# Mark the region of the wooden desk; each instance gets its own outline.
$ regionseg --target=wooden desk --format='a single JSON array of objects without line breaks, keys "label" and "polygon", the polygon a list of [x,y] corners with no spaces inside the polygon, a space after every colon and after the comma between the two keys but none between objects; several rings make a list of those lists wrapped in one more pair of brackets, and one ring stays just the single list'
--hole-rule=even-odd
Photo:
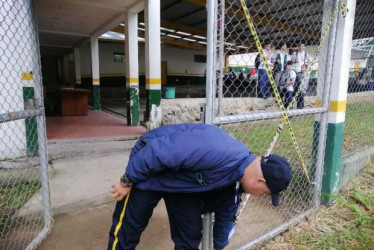
[{"label": "wooden desk", "polygon": [[88,94],[91,91],[84,89],[62,88],[60,90],[61,112],[61,116],[87,116],[88,110]]}]

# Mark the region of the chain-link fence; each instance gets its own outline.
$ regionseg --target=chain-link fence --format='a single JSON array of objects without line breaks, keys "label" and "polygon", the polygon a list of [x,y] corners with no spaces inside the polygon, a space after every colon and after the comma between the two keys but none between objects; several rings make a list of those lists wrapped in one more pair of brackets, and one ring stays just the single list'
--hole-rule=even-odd
[{"label": "chain-link fence", "polygon": [[349,78],[347,102],[344,142],[344,154],[346,155],[360,151],[366,148],[372,148],[374,145],[374,60],[374,37],[370,37],[373,27],[373,3],[362,1],[358,1],[356,9],[353,37]]},{"label": "chain-link fence", "polygon": [[222,0],[212,6],[214,20],[212,50],[207,52],[208,56],[212,53],[212,104],[214,108],[209,106],[209,93],[207,93],[207,111],[212,110],[213,117],[209,122],[216,124],[247,145],[253,153],[262,156],[270,152],[285,157],[291,163],[293,171],[293,179],[288,190],[284,192],[280,206],[276,208],[272,207],[269,197],[250,197],[246,206],[238,219],[236,233],[230,243],[229,249],[245,248],[253,246],[264,239],[271,237],[312,212],[319,203],[320,187],[322,175],[327,119],[327,111],[333,59],[333,50],[336,34],[336,16],[341,14],[342,7],[335,1],[260,1]]},{"label": "chain-link fence", "polygon": [[46,135],[40,63],[36,24],[31,0],[2,0],[0,4],[0,138],[0,249],[34,249],[47,234],[50,230],[52,221],[49,195],[48,166],[46,143]]}]

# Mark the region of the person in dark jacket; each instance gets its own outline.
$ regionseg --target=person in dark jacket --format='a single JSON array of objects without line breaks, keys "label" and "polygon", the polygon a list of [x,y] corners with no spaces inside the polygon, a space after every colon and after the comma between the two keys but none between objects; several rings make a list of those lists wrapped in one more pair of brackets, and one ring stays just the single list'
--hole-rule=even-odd
[{"label": "person in dark jacket", "polygon": [[215,249],[222,249],[226,247],[235,230],[235,221],[240,202],[240,197],[243,192],[255,195],[264,195],[271,194],[273,206],[278,206],[280,198],[279,193],[287,188],[292,178],[290,164],[283,158],[276,155],[261,158],[251,153],[243,143],[235,139],[218,127],[204,124],[180,124],[165,126],[152,130],[141,137],[135,145],[130,155],[125,174],[111,187],[111,195],[118,200],[113,216],[113,222],[109,234],[108,250],[134,249],[139,242],[140,236],[146,227],[154,209],[160,199],[164,199],[169,218],[171,234],[176,249],[198,249],[201,239],[202,222],[201,215],[210,212],[215,212],[215,219],[213,229],[213,241]]}]

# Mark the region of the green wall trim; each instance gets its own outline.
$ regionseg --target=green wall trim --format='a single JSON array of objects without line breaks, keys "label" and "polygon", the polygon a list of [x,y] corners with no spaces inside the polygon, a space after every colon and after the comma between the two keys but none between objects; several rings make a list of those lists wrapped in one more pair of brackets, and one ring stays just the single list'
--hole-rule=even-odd
[{"label": "green wall trim", "polygon": [[[167,83],[162,83],[162,87],[171,86],[188,85],[186,84],[196,85],[200,85],[205,86],[206,78],[203,76],[176,75],[175,75],[167,75]],[[126,76],[100,76],[100,86],[104,88],[107,87],[125,87],[124,82],[126,82]],[[92,84],[92,77],[81,77],[81,88],[89,88]],[[139,75],[139,86],[145,86],[145,75]]]},{"label": "green wall trim", "polygon": [[333,194],[338,191],[340,179],[342,178],[342,157],[344,134],[344,122],[335,124],[330,123],[328,124],[327,133],[326,143],[325,158],[324,171],[322,183],[322,204],[327,204],[331,202],[332,198],[323,194]]},{"label": "green wall trim", "polygon": [[[38,145],[37,124],[37,122],[36,117],[29,117],[31,118],[26,118],[25,121],[26,137],[27,155],[34,155],[38,153],[39,146]],[[23,99],[26,107],[26,102],[30,99],[36,98],[35,97],[34,87],[23,87]]]},{"label": "green wall trim", "polygon": [[127,102],[127,124],[131,126],[138,126],[140,121],[139,120],[139,88],[137,87],[129,87],[131,88],[127,88],[126,92]]},{"label": "green wall trim", "polygon": [[101,106],[100,93],[100,85],[93,85],[92,92],[92,106],[93,110],[101,110]]},{"label": "green wall trim", "polygon": [[147,99],[146,104],[146,109],[145,120],[148,121],[150,117],[151,113],[152,105],[156,105],[158,108],[161,104],[161,90],[146,90]]}]

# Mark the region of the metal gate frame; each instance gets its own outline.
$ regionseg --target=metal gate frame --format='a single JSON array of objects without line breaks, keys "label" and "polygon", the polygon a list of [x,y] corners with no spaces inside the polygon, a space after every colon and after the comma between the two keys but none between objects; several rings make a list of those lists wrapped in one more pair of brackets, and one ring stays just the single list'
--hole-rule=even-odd
[{"label": "metal gate frame", "polygon": [[[333,63],[334,59],[334,51],[337,29],[337,17],[335,17],[325,44],[323,46],[323,50],[327,51],[327,57],[319,57],[319,60],[324,60],[327,67],[322,78],[324,84],[318,84],[317,96],[322,100],[322,106],[320,107],[297,110],[290,110],[288,114],[291,117],[314,114],[316,121],[319,121],[319,133],[316,160],[316,179],[314,195],[314,204],[310,209],[296,216],[277,227],[273,229],[240,247],[239,249],[248,249],[265,240],[273,237],[299,221],[315,212],[320,204],[320,195],[321,191],[323,170],[327,132],[328,114],[328,107],[330,94]],[[222,51],[223,46],[219,46],[222,42],[222,34],[217,40],[217,27],[216,23],[218,12],[218,0],[207,0],[207,60],[206,83],[206,102],[204,123],[218,125],[229,123],[238,123],[249,122],[260,119],[273,119],[282,118],[281,112],[263,112],[259,113],[224,116],[220,115],[222,108],[222,65],[216,65],[217,51]],[[212,239],[213,235],[212,220],[212,214],[205,214],[203,217],[203,240],[202,245],[204,250],[212,249]],[[338,4],[337,0],[332,1],[324,0],[324,5],[331,7],[331,12],[327,13],[324,10],[324,15],[330,15],[332,11]],[[218,82],[218,91],[216,91],[216,72],[219,72],[220,78]],[[215,108],[218,103],[218,114],[215,114]],[[216,105],[216,93],[218,92],[218,96]],[[324,22],[322,26],[327,25]]]},{"label": "metal gate frame", "polygon": [[35,249],[48,234],[51,231],[53,223],[52,214],[50,194],[49,177],[48,160],[47,143],[46,126],[45,111],[43,101],[43,87],[42,80],[40,51],[35,10],[33,0],[23,0],[15,3],[26,7],[31,21],[28,25],[33,35],[32,39],[35,41],[33,50],[36,52],[33,59],[36,63],[30,73],[27,73],[28,77],[35,78],[34,83],[35,98],[29,99],[32,103],[31,105],[25,105],[24,110],[11,111],[4,113],[0,113],[0,124],[3,124],[19,120],[24,120],[30,118],[36,118],[36,126],[37,146],[38,150],[31,155],[26,152],[26,158],[31,157],[37,157],[39,165],[38,169],[41,186],[40,191],[42,199],[41,200],[41,205],[43,209],[42,213],[43,221],[42,228],[28,244],[25,249]]}]

